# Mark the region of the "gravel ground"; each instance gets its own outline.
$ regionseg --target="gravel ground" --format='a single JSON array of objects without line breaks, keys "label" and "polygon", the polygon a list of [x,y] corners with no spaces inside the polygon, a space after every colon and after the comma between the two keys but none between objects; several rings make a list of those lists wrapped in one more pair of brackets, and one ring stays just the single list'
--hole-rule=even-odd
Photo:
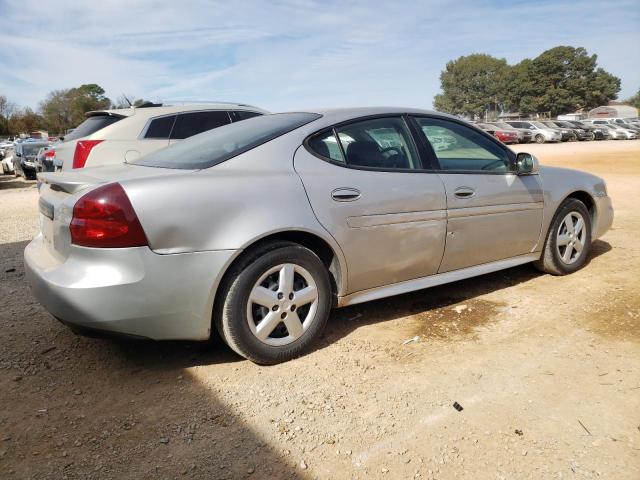
[{"label": "gravel ground", "polygon": [[81,338],[59,324],[36,303],[23,279],[22,250],[37,228],[37,191],[33,183],[0,176],[0,478],[139,479],[189,478],[210,479],[260,478],[323,479],[379,478],[474,479],[569,478],[640,479],[640,294],[640,210],[636,207],[640,184],[640,141],[516,146],[536,154],[543,163],[584,169],[605,177],[617,211],[613,230],[594,244],[591,262],[577,274],[563,278],[541,275],[528,265],[462,282],[334,311],[318,348],[306,357],[275,367],[258,367],[233,355],[219,340],[203,343],[130,343]]}]

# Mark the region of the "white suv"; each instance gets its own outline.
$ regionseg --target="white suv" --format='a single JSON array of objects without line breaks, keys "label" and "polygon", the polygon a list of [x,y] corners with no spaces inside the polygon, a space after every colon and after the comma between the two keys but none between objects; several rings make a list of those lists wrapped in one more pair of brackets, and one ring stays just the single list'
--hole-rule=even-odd
[{"label": "white suv", "polygon": [[164,148],[177,141],[224,125],[267,113],[263,110],[249,105],[215,103],[217,104],[194,104],[190,105],[135,107],[124,109],[103,110],[86,113],[87,119],[56,145],[56,163],[59,169],[68,170],[110,164],[115,164],[132,161],[141,156]]}]

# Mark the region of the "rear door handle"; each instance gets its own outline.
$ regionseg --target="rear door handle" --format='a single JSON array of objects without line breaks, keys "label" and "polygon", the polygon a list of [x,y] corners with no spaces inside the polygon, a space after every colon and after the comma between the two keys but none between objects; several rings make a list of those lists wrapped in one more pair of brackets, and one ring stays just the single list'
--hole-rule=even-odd
[{"label": "rear door handle", "polygon": [[469,187],[459,187],[455,189],[454,193],[455,197],[463,199],[467,199],[473,197],[475,194],[475,190]]},{"label": "rear door handle", "polygon": [[345,187],[343,188],[338,188],[332,191],[331,196],[334,201],[343,202],[357,201],[361,197],[361,193],[358,189],[354,188]]}]

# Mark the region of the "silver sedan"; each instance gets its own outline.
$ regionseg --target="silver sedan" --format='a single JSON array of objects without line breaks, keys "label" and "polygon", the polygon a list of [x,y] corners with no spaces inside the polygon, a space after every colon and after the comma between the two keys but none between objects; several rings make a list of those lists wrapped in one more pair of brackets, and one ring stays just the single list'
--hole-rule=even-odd
[{"label": "silver sedan", "polygon": [[79,331],[97,335],[106,333],[158,339],[208,339],[215,329],[232,349],[252,361],[269,365],[302,355],[320,335],[331,309],[434,286],[530,262],[554,276],[572,273],[586,264],[592,241],[605,233],[612,223],[613,212],[603,179],[583,172],[540,166],[532,154],[515,153],[491,136],[458,119],[438,113],[414,109],[368,108],[266,115],[212,130],[128,164],[59,173],[39,174],[41,231],[25,250],[26,275],[38,300],[58,319]]}]

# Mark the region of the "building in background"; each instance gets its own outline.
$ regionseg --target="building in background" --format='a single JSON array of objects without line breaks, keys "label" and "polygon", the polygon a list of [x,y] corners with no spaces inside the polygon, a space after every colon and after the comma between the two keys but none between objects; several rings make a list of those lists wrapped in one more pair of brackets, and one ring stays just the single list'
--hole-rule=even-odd
[{"label": "building in background", "polygon": [[638,118],[638,109],[632,106],[616,102],[611,102],[606,106],[599,106],[589,111],[588,116],[590,118]]}]

